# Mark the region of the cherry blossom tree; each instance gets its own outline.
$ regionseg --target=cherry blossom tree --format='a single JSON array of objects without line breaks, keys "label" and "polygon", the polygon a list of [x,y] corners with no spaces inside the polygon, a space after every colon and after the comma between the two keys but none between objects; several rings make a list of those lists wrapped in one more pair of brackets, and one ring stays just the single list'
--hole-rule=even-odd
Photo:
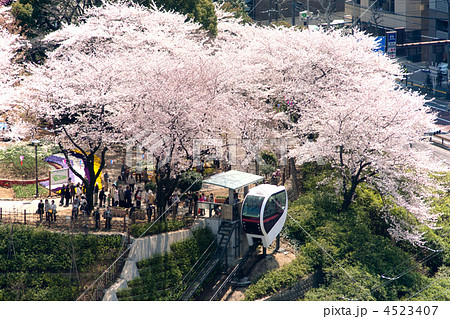
[{"label": "cherry blossom tree", "polygon": [[23,138],[28,131],[22,119],[18,116],[19,110],[15,106],[15,102],[14,95],[21,78],[21,67],[16,60],[20,60],[17,56],[17,52],[26,47],[28,43],[19,36],[11,33],[6,29],[0,26],[0,117],[4,120],[8,117],[8,125],[9,127],[7,132],[2,132],[2,136],[12,139],[18,139]]},{"label": "cherry blossom tree", "polygon": [[[432,226],[436,216],[431,215],[423,200],[438,186],[429,176],[429,171],[444,169],[429,156],[431,152],[420,146],[423,133],[432,128],[434,116],[424,105],[423,97],[403,89],[397,83],[401,70],[397,63],[372,51],[374,39],[356,30],[351,32],[333,31],[299,31],[292,28],[268,28],[253,26],[244,26],[231,19],[220,19],[218,40],[224,52],[234,52],[233,59],[242,69],[239,77],[233,79],[241,90],[275,106],[280,105],[279,109],[271,113],[272,120],[278,120],[281,136],[297,139],[290,154],[299,164],[309,161],[324,160],[330,163],[339,174],[340,185],[336,185],[342,197],[342,211],[348,210],[353,200],[356,190],[362,183],[370,186],[399,205],[408,209],[421,222]],[[420,236],[407,232],[408,225],[395,221],[395,217],[387,216],[392,224],[392,235],[398,238],[402,236],[410,241],[420,242]],[[245,85],[238,85],[245,80]]]},{"label": "cherry blossom tree", "polygon": [[[30,93],[26,102],[41,117],[51,120],[55,127],[55,135],[62,151],[66,153],[69,148],[75,148],[84,155],[89,173],[86,177],[78,175],[85,182],[90,198],[96,181],[105,163],[105,154],[109,145],[118,144],[124,146],[140,145],[148,155],[156,159],[157,201],[161,212],[167,199],[176,187],[179,176],[193,165],[193,144],[196,139],[216,137],[224,126],[231,130],[237,118],[243,119],[243,113],[239,111],[240,102],[233,100],[233,92],[221,84],[222,80],[229,75],[223,67],[222,62],[214,57],[214,50],[208,43],[209,38],[197,23],[186,22],[186,16],[120,2],[90,9],[79,25],[69,25],[47,36],[45,40],[57,44],[57,49],[49,53],[45,65],[30,67],[31,76],[27,86]],[[101,159],[100,170],[94,171],[94,157],[97,153]],[[87,202],[92,203],[92,197]]]}]

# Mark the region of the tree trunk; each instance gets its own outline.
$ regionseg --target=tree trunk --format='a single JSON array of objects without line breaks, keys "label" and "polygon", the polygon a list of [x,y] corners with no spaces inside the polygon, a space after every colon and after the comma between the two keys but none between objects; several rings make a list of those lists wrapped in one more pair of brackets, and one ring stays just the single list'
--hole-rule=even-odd
[{"label": "tree trunk", "polygon": [[100,166],[97,172],[95,172],[95,154],[98,150],[100,145],[92,150],[88,153],[80,148],[74,142],[74,144],[82,153],[85,159],[85,166],[88,172],[88,176],[83,176],[79,173],[75,171],[70,163],[68,156],[68,151],[63,148],[61,144],[58,144],[65,157],[70,170],[77,176],[81,179],[86,189],[86,198],[88,205],[88,212],[90,213],[94,206],[94,202],[93,198],[94,194],[94,189],[96,182],[97,178],[100,176],[101,172],[105,165],[105,155],[107,150],[107,146],[103,148],[101,154],[101,159]]},{"label": "tree trunk", "polygon": [[356,188],[358,185],[359,184],[356,178],[353,177],[352,180],[351,185],[349,190],[344,190],[344,199],[341,207],[342,211],[344,211],[348,209],[352,201],[356,191]]},{"label": "tree trunk", "polygon": [[297,199],[299,197],[300,191],[300,183],[298,179],[298,174],[295,163],[295,159],[293,158],[289,158],[289,162],[291,175],[292,185],[292,195],[294,199]]}]

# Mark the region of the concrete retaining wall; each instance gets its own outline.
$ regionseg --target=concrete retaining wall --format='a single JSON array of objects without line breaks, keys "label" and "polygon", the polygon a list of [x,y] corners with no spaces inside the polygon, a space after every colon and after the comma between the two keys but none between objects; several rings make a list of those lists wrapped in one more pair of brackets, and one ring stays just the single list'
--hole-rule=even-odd
[{"label": "concrete retaining wall", "polygon": [[192,232],[189,230],[181,230],[175,232],[160,234],[152,236],[140,238],[134,241],[132,247],[128,256],[128,260],[132,260],[136,262],[149,258],[156,254],[162,254],[166,252],[170,251],[170,246],[172,243],[184,240],[192,236]]},{"label": "concrete retaining wall", "polygon": [[[150,258],[155,255],[161,254],[170,251],[170,245],[173,243],[184,240],[192,236],[192,230],[181,230],[175,232],[160,234],[141,238],[134,240],[120,277],[106,292],[103,298],[103,301],[118,301],[116,293],[119,289],[124,289],[128,287],[127,282],[140,276],[135,262]],[[219,219],[203,219],[197,221],[191,229],[193,230],[198,228],[209,227],[214,234],[217,234],[220,221]]]}]

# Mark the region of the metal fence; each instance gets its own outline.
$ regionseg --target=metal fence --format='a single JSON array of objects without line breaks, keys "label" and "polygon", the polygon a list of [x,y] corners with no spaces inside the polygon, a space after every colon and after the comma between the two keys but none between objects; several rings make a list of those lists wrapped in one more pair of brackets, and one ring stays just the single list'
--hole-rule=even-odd
[{"label": "metal fence", "polygon": [[[106,227],[106,220],[103,216],[104,209],[100,209],[100,219],[97,226],[95,220],[92,214],[88,215],[79,214],[76,219],[66,213],[57,213],[55,220],[46,217],[45,214],[41,216],[33,211],[28,211],[24,209],[5,209],[0,206],[0,224],[5,223],[10,223],[26,225],[37,227],[42,226],[57,230],[72,230],[84,232],[97,231],[128,232],[129,227],[134,224],[140,224],[149,222],[146,211],[144,210],[136,210],[134,214],[130,218],[128,209],[122,209],[112,208],[111,211],[112,214],[111,227]],[[173,218],[180,219],[184,217],[184,213],[181,209],[177,215],[168,214],[167,218]],[[154,212],[151,220],[156,220]]]},{"label": "metal fence", "polygon": [[290,301],[297,300],[303,298],[307,291],[308,291],[312,288],[317,288],[323,280],[323,275],[322,271],[317,271],[304,279],[295,284],[291,287],[285,290],[279,292],[265,299],[264,301]]},{"label": "metal fence", "polygon": [[77,301],[101,301],[105,294],[107,289],[118,279],[125,264],[125,262],[129,252],[130,238],[129,236],[124,237],[123,246],[123,250],[116,261],[111,265],[92,283],[90,287],[83,292],[77,299]]}]

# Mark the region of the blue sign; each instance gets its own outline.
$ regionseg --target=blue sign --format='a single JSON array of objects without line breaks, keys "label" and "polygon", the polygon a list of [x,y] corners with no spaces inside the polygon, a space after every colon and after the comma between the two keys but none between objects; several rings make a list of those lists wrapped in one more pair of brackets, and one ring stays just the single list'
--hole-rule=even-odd
[{"label": "blue sign", "polygon": [[375,45],[373,49],[371,49],[375,52],[378,52],[382,54],[386,53],[385,52],[385,37],[383,36],[377,36],[379,37],[375,37]]},{"label": "blue sign", "polygon": [[397,32],[395,31],[389,31],[391,32],[386,32],[387,40],[389,46],[390,42],[393,46],[394,45],[397,43]]}]

